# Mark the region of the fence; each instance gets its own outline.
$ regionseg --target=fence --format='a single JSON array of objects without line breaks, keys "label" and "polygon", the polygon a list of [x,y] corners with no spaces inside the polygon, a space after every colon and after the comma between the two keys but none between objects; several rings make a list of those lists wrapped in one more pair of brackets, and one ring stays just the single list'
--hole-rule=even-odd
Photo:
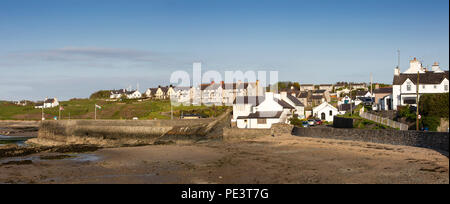
[{"label": "fence", "polygon": [[368,113],[360,111],[360,117],[376,122],[393,128],[397,128],[400,130],[408,130],[408,125],[406,124],[400,123],[392,120]]}]

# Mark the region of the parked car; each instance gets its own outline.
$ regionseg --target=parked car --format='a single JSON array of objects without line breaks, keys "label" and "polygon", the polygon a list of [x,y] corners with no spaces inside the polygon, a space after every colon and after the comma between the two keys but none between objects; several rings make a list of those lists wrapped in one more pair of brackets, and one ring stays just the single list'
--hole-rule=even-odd
[{"label": "parked car", "polygon": [[319,119],[315,119],[315,125],[322,125],[323,123],[324,122]]},{"label": "parked car", "polygon": [[315,120],[311,119],[309,120],[308,121],[308,125],[311,126],[315,126]]},{"label": "parked car", "polygon": [[304,128],[309,127],[309,125],[308,121],[303,121],[302,123],[302,127],[306,127]]}]

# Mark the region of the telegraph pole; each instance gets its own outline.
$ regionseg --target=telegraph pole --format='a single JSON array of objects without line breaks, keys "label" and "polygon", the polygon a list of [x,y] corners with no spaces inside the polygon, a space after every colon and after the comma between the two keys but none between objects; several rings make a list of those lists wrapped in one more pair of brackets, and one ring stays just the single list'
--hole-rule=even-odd
[{"label": "telegraph pole", "polygon": [[416,107],[417,105],[416,112],[416,131],[419,131],[419,77],[420,79],[419,71],[417,72],[417,76],[416,93]]}]

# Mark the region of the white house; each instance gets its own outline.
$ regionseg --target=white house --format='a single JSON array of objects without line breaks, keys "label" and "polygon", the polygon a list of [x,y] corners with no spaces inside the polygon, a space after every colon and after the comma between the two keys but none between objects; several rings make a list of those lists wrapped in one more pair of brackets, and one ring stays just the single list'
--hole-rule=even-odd
[{"label": "white house", "polygon": [[42,103],[37,103],[35,107],[36,108],[51,108],[59,106],[59,102],[57,98],[54,98],[50,99],[46,98]]},{"label": "white house", "polygon": [[127,91],[124,93],[127,98],[130,99],[137,99],[142,98],[142,94],[137,90],[133,90],[131,91]]},{"label": "white house", "polygon": [[295,107],[286,102],[287,101],[282,100],[280,94],[275,94],[270,92],[266,92],[264,97],[254,96],[253,98],[252,96],[236,97],[233,107],[233,117],[232,122],[236,122],[237,128],[245,128],[266,129],[271,128],[272,124],[279,123],[288,123],[290,117],[292,117],[295,111]]},{"label": "white house", "polygon": [[313,108],[313,116],[318,118],[322,120],[331,122],[333,121],[333,117],[339,114],[339,110],[333,106],[326,102],[325,102],[320,105],[316,107]]},{"label": "white house", "polygon": [[173,93],[175,94],[171,94],[169,93],[171,97],[171,101],[172,101],[180,103],[191,103],[192,98],[193,100],[194,92],[193,94],[194,90],[193,87],[184,87],[178,86],[173,88]]},{"label": "white house", "polygon": [[158,89],[159,88],[148,88],[145,93],[145,96],[149,98],[150,98],[154,97]]},{"label": "white house", "polygon": [[111,99],[118,99],[122,97],[122,95],[124,95],[126,91],[125,89],[122,89],[118,90],[112,90],[110,96]]},{"label": "white house", "polygon": [[315,89],[315,88],[314,84],[301,84],[300,87],[300,91],[311,91]]},{"label": "white house", "polygon": [[294,114],[300,119],[304,119],[305,117],[305,113],[304,108],[305,110],[305,105],[298,99],[294,96],[291,95],[286,92],[281,92],[280,95],[282,100],[286,102],[295,108],[295,110]]},{"label": "white house", "polygon": [[[404,106],[409,105],[416,106],[417,89],[418,87],[419,97],[420,101],[420,95],[428,93],[449,93],[449,72],[441,70],[438,63],[434,63],[431,70],[428,70],[422,66],[422,63],[415,58],[410,61],[410,65],[409,69],[402,73],[400,73],[400,68],[398,67],[394,70],[394,74],[392,96],[392,108],[396,111],[398,106]],[[417,82],[419,76],[419,86],[417,87]]]}]

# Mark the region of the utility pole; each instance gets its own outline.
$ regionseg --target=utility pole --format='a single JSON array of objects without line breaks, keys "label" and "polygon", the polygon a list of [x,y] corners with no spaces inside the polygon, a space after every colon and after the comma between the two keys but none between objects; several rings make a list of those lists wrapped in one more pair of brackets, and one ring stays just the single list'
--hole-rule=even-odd
[{"label": "utility pole", "polygon": [[173,120],[173,107],[171,102],[170,101],[171,111],[171,120]]},{"label": "utility pole", "polygon": [[42,105],[42,111],[41,116],[41,120],[44,120],[44,105]]},{"label": "utility pole", "polygon": [[416,107],[417,105],[416,110],[416,131],[419,131],[419,115],[420,117],[419,112],[419,77],[420,79],[419,70],[417,73],[416,93]]},{"label": "utility pole", "polygon": [[96,113],[97,105],[95,103],[94,110],[95,108],[94,115],[94,119],[95,121],[97,117],[96,116],[97,114]]},{"label": "utility pole", "polygon": [[58,120],[61,120],[61,105],[59,105],[59,113]]},{"label": "utility pole", "polygon": [[351,112],[350,110],[351,117],[353,113],[353,109],[352,105],[353,107],[352,102],[352,87],[351,82],[349,83],[350,89],[350,108]]}]

